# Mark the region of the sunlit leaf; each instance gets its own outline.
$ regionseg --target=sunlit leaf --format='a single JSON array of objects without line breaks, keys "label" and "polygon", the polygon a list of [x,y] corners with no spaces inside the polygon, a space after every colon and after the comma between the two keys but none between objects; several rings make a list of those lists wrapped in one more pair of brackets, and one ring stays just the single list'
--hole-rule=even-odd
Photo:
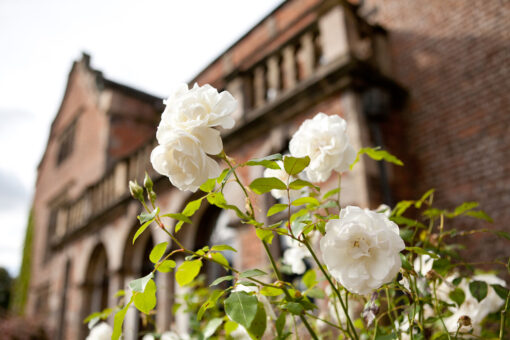
[{"label": "sunlit leaf", "polygon": [[283,160],[284,164],[284,168],[286,172],[290,175],[295,175],[299,173],[303,170],[308,166],[310,162],[310,158],[307,156],[300,158],[298,158],[290,156],[285,156]]},{"label": "sunlit leaf", "polygon": [[149,314],[150,311],[153,310],[156,305],[156,285],[152,279],[147,282],[147,284],[144,291],[141,293],[136,293],[133,300],[136,308],[145,314]]},{"label": "sunlit leaf", "polygon": [[202,266],[202,261],[198,259],[197,260],[187,261],[183,262],[179,267],[176,272],[176,280],[181,287],[193,281],[194,279],[199,273]]},{"label": "sunlit leaf", "polygon": [[134,292],[143,292],[148,282],[153,278],[154,274],[152,272],[147,275],[141,278],[131,281],[128,285],[130,289]]},{"label": "sunlit leaf", "polygon": [[225,310],[226,314],[230,317],[230,319],[238,323],[243,326],[247,329],[249,328],[257,313],[258,305],[258,301],[256,297],[245,292],[235,292],[231,293],[229,297],[224,301]]},{"label": "sunlit leaf", "polygon": [[262,194],[270,191],[274,189],[282,190],[286,190],[287,186],[281,180],[274,177],[267,177],[263,178],[258,178],[253,181],[249,186],[251,190],[257,194]]},{"label": "sunlit leaf", "polygon": [[164,242],[160,243],[155,246],[154,247],[150,253],[149,258],[152,263],[157,263],[161,258],[165,252],[168,244],[168,242]]}]

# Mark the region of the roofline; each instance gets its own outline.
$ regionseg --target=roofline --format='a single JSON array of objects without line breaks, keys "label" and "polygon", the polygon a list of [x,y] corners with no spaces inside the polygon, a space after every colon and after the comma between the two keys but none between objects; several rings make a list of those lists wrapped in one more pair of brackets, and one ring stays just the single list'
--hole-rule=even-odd
[{"label": "roofline", "polygon": [[191,84],[195,83],[199,77],[205,73],[209,68],[221,59],[224,55],[230,51],[239,43],[243,40],[249,35],[256,29],[261,26],[264,21],[270,17],[275,13],[281,8],[288,3],[288,0],[283,0],[283,2],[261,19],[258,23],[253,26],[244,34],[239,38],[232,43],[228,48],[224,50],[215,58],[209,63],[187,83]]}]

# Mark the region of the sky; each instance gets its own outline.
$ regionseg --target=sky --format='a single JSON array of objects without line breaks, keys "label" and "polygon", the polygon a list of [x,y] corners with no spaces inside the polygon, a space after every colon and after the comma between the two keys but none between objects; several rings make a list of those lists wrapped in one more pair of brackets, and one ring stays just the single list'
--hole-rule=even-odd
[{"label": "sky", "polygon": [[31,205],[37,165],[43,154],[51,123],[58,109],[64,93],[68,74],[73,62],[80,58],[82,52],[90,53],[92,67],[101,71],[108,78],[153,94],[163,97],[178,83],[188,81],[278,5],[283,0],[258,0],[254,1],[224,0],[211,1],[201,0],[174,1],[168,0],[44,0],[0,0],[0,267],[4,267],[14,276],[18,274],[28,212]]}]

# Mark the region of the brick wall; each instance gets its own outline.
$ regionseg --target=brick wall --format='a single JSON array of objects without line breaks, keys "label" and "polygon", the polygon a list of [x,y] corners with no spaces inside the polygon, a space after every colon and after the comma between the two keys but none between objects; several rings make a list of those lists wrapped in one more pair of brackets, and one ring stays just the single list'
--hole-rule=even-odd
[{"label": "brick wall", "polygon": [[[407,108],[386,125],[387,139],[392,148],[398,150],[407,149],[405,182],[414,189],[414,198],[430,188],[437,188],[437,203],[450,209],[465,201],[478,201],[495,221],[491,228],[510,230],[507,222],[510,218],[510,59],[510,2],[491,0],[454,1],[432,0],[428,1],[366,0],[364,11],[377,10],[369,19],[379,23],[389,31],[391,40],[394,76],[410,91],[410,101]],[[492,236],[479,236],[471,242],[468,254],[474,258],[486,259],[510,254],[510,248],[507,241],[498,240]],[[398,196],[409,198],[410,190],[397,190]],[[461,226],[474,225],[467,218],[456,225]],[[391,138],[399,130],[403,133],[401,138]]]}]

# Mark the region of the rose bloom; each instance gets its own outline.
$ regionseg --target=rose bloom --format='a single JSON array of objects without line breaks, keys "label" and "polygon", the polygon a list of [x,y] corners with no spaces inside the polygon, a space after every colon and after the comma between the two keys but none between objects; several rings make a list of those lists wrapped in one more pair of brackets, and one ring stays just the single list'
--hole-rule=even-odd
[{"label": "rose bloom", "polygon": [[174,130],[170,135],[170,133],[165,136],[164,144],[158,146],[152,151],[150,159],[153,166],[156,171],[161,174],[167,176],[172,184],[181,190],[186,190],[194,192],[207,180],[219,176],[221,170],[218,164],[211,158],[206,155],[198,138],[183,130]]},{"label": "rose bloom", "polygon": [[[490,314],[496,312],[503,306],[504,300],[500,298],[491,286],[493,284],[506,285],[505,281],[492,274],[483,274],[474,276],[469,280],[464,278],[458,286],[465,292],[465,301],[458,307],[447,295],[454,289],[445,283],[442,283],[437,289],[437,293],[438,297],[455,305],[449,309],[454,313],[449,317],[444,319],[445,325],[449,332],[456,332],[458,327],[458,321],[460,317],[466,315],[470,317],[475,336],[481,334],[481,322]],[[485,281],[488,285],[488,292],[486,297],[480,302],[473,297],[469,289],[469,281]],[[464,331],[470,331],[470,326],[464,326],[459,330]],[[453,281],[451,277],[450,280]]]},{"label": "rose bloom", "polygon": [[401,260],[399,254],[405,247],[404,241],[400,238],[398,226],[382,214],[357,207],[349,206],[341,210],[339,219],[331,220],[326,224],[326,233],[320,242],[320,247],[324,261],[333,277],[349,291],[359,294],[367,294],[378,288],[385,283],[391,281],[397,274],[401,266]]},{"label": "rose bloom", "polygon": [[87,340],[110,340],[113,332],[113,329],[107,323],[103,322],[101,322],[90,330],[90,332],[86,339]]},{"label": "rose bloom", "polygon": [[298,130],[293,136],[289,144],[289,148],[292,155],[296,157],[310,156],[310,164],[305,170],[307,177],[313,182],[325,182],[330,176],[332,171],[342,172],[347,170],[356,158],[356,152],[349,142],[346,130],[346,121],[337,115],[329,116],[323,113],[319,113],[312,119],[305,120]]},{"label": "rose bloom", "polygon": [[219,126],[226,129],[230,129],[234,126],[235,122],[231,116],[237,108],[237,101],[227,90],[220,93],[213,87],[207,84],[199,87],[196,83],[190,90],[186,84],[179,85],[173,93],[168,98],[165,102],[166,107],[162,115],[162,119],[161,124],[180,129],[189,130],[198,127],[212,127]]}]

